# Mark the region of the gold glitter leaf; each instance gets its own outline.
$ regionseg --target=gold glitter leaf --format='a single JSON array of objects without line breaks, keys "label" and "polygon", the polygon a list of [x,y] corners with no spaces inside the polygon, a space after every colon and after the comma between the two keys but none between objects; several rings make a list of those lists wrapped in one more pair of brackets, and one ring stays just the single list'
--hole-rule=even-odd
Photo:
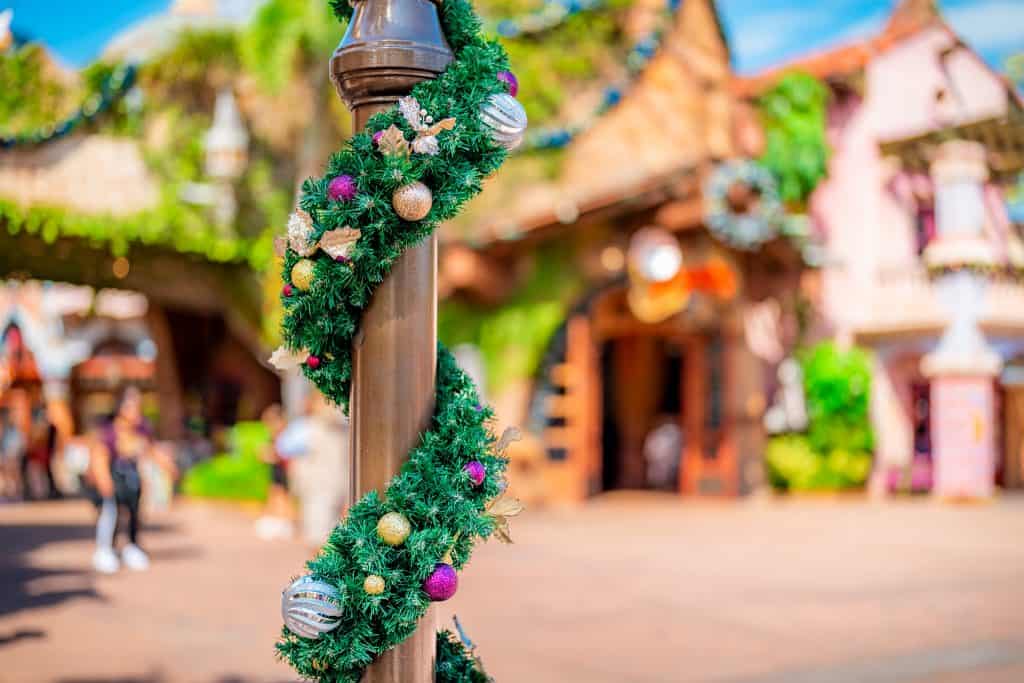
[{"label": "gold glitter leaf", "polygon": [[325,232],[320,239],[320,248],[332,258],[336,259],[340,257],[348,257],[356,243],[361,236],[361,232],[357,229],[346,226],[345,227]]},{"label": "gold glitter leaf", "polygon": [[283,371],[294,369],[302,365],[305,361],[308,354],[296,352],[290,350],[282,346],[275,350],[268,360],[271,365],[277,369]]},{"label": "gold glitter leaf", "polygon": [[494,450],[499,455],[503,455],[505,450],[508,448],[511,443],[521,440],[522,436],[520,430],[516,427],[508,427],[504,432],[495,446]]},{"label": "gold glitter leaf", "polygon": [[456,120],[453,116],[442,120],[424,129],[420,134],[424,136],[435,136],[444,130],[452,130],[456,124]]},{"label": "gold glitter leaf", "polygon": [[405,138],[401,130],[396,125],[392,125],[385,130],[378,143],[378,146],[382,154],[389,156],[408,156],[410,152],[408,143]]}]

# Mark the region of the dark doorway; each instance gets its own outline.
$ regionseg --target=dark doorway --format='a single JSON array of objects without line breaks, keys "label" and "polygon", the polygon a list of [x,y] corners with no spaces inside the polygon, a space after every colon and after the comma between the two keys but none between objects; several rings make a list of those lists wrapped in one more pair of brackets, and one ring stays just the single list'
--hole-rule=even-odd
[{"label": "dark doorway", "polygon": [[624,489],[643,489],[678,490],[678,470],[683,444],[684,413],[682,379],[684,372],[684,348],[677,341],[659,337],[637,335],[617,338],[606,342],[601,349],[602,410],[603,420],[601,436],[602,452],[602,486],[603,490]]}]

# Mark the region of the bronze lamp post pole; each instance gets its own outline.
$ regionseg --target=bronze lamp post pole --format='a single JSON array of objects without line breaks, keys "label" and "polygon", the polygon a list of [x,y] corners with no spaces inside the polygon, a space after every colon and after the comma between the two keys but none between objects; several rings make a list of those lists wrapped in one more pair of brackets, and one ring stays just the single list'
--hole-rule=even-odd
[{"label": "bronze lamp post pole", "polygon": [[[398,472],[421,432],[428,427],[434,408],[436,357],[437,243],[433,236],[401,256],[384,282],[377,288],[354,341],[351,422],[352,501],[371,490],[383,491],[391,478]],[[330,76],[344,102],[353,112],[356,129],[364,128],[371,115],[391,107],[399,97],[407,95],[415,84],[440,74],[453,57],[442,31],[435,0],[356,0],[348,30],[330,61]],[[364,683],[432,683],[434,675],[436,614],[430,609],[414,635],[371,664],[364,677]]]}]

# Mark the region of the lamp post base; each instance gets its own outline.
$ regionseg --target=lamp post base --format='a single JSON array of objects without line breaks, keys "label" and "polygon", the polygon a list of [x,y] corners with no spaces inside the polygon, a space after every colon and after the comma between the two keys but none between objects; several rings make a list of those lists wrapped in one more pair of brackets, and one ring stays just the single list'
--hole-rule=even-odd
[{"label": "lamp post base", "polygon": [[990,498],[994,492],[995,462],[995,428],[993,376],[984,374],[933,377],[931,381],[932,403],[932,437],[934,472],[933,497],[949,500],[966,500]]}]

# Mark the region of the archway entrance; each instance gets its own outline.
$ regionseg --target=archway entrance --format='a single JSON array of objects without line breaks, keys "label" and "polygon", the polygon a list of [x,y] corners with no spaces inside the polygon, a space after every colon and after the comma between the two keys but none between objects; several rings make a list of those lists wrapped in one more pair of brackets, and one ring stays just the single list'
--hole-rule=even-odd
[{"label": "archway entrance", "polygon": [[754,480],[752,468],[760,466],[762,432],[758,412],[741,408],[760,396],[761,366],[744,344],[742,333],[728,333],[729,311],[681,315],[657,324],[642,323],[630,314],[624,289],[613,289],[600,294],[570,316],[564,334],[564,362],[551,366],[548,376],[551,391],[542,397],[546,426],[544,434],[553,480],[572,500],[614,489],[658,489],[688,494],[735,495],[744,491],[746,480]]},{"label": "archway entrance", "polygon": [[601,351],[602,412],[601,438],[602,466],[601,486],[603,490],[643,488],[674,491],[679,489],[679,475],[685,455],[687,418],[685,390],[686,344],[684,339],[631,334],[604,342]]}]

